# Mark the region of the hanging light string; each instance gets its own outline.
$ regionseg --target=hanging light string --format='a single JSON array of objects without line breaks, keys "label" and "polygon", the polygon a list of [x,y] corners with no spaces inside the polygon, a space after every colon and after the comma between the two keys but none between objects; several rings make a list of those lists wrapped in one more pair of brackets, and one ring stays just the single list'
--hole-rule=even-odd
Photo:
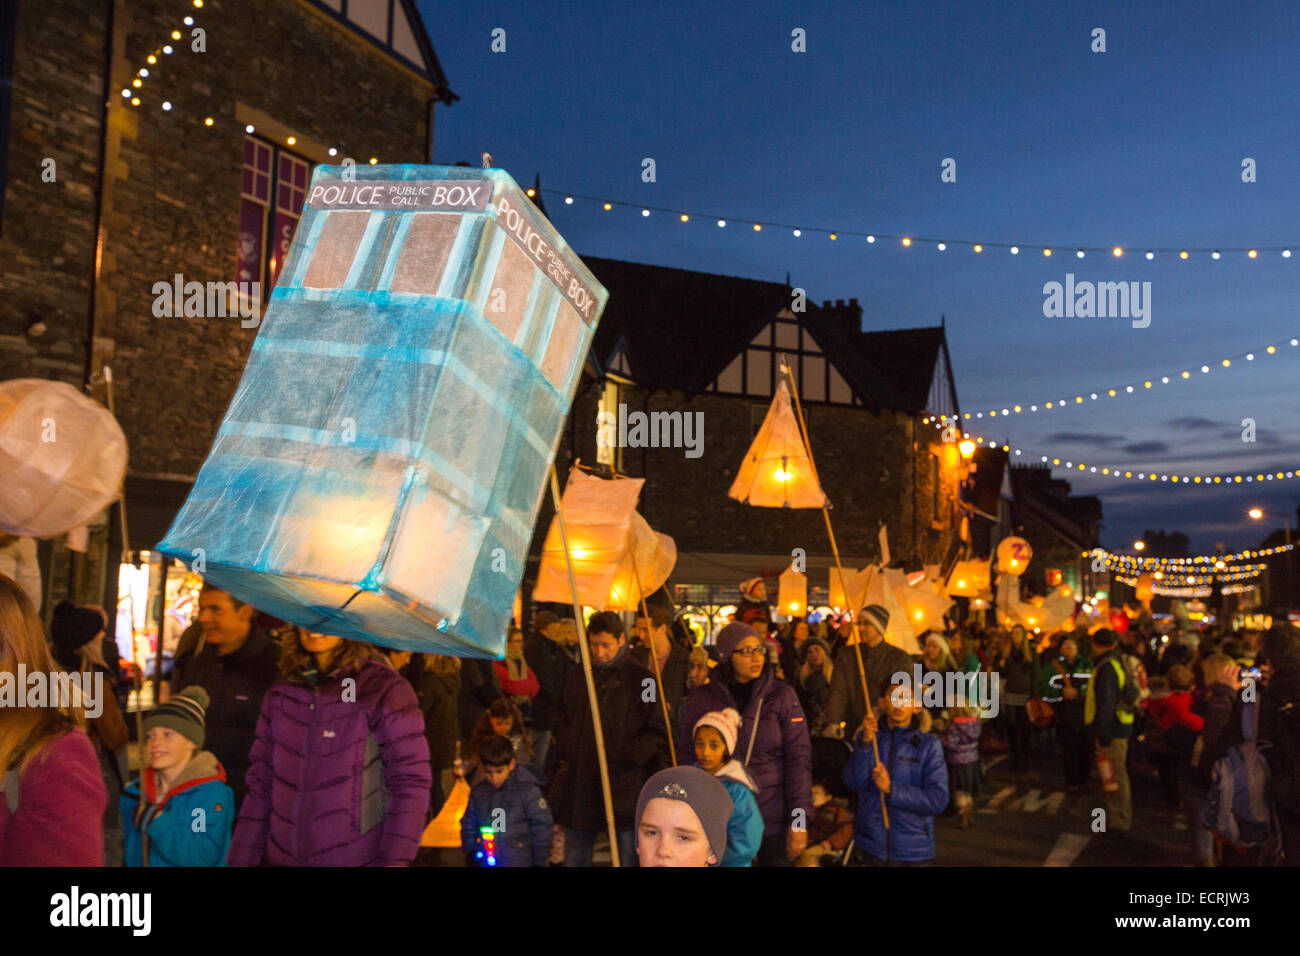
[{"label": "hanging light string", "polygon": [[[173,29],[169,35],[168,41],[155,48],[145,59],[145,64],[136,70],[128,86],[121,89],[121,95],[132,107],[139,107],[142,103],[139,94],[143,91],[144,84],[152,75],[151,67],[156,67],[162,57],[171,55],[174,51],[172,43],[179,42],[184,38],[181,29]],[[195,23],[194,17],[188,15],[183,18],[182,23],[184,27],[193,27]],[[191,6],[196,10],[204,7],[204,0],[192,0]],[[165,111],[171,111],[172,105],[171,101],[163,100],[160,107]],[[205,117],[205,125],[212,126],[213,122],[212,117]]]},{"label": "hanging light string", "polygon": [[1126,568],[1139,568],[1143,570],[1156,570],[1168,568],[1191,570],[1197,565],[1206,564],[1221,566],[1233,565],[1241,561],[1283,553],[1294,549],[1295,544],[1287,544],[1264,549],[1250,549],[1227,555],[1214,554],[1172,558],[1150,557],[1141,557],[1116,553],[1100,547],[1080,552],[1081,557],[1103,557],[1109,565],[1113,563]]},{"label": "hanging light string", "polygon": [[[1168,579],[1159,585],[1152,585],[1152,593],[1165,593],[1169,589],[1184,587],[1212,585],[1213,581],[1217,580],[1221,582],[1232,581],[1238,581],[1257,578],[1259,574],[1249,574],[1230,577],[1210,576],[1187,576],[1178,580]],[[1139,580],[1135,577],[1126,577],[1116,575],[1115,580],[1130,586],[1137,586]]]},{"label": "hanging light string", "polygon": [[[145,59],[145,65],[136,70],[128,88],[122,88],[121,95],[133,107],[140,107],[142,101],[139,94],[143,92],[144,83],[154,75],[150,68],[159,63],[161,57],[171,55],[174,51],[172,43],[184,40],[181,29],[173,29],[169,35],[169,41],[154,49]],[[297,136],[289,134],[283,137],[284,145],[293,148],[297,143]],[[175,106],[171,100],[162,100],[159,105],[164,112],[172,112]],[[195,17],[187,15],[182,19],[182,25],[188,28],[196,26]],[[208,128],[214,127],[217,122],[213,116],[208,115],[203,118],[203,124]],[[191,4],[194,9],[203,9],[205,0],[191,0]],[[251,135],[257,130],[253,124],[243,124],[244,132]],[[328,147],[329,157],[336,157],[339,151],[337,147]],[[368,160],[369,165],[376,165],[379,161],[378,157],[371,156]]]},{"label": "hanging light string", "polygon": [[1255,349],[1238,353],[1219,360],[1212,364],[1207,363],[1199,365],[1199,375],[1194,374],[1194,366],[1173,373],[1077,394],[1072,398],[1051,399],[1036,403],[1023,402],[971,413],[963,412],[963,419],[995,418],[1044,411],[1060,410],[1106,399],[1142,393],[1153,389],[1158,385],[1167,385],[1180,381],[1187,381],[1207,375],[1216,370],[1232,368],[1234,360],[1241,367],[1241,361],[1254,362],[1257,357],[1277,355],[1288,347],[1293,348],[1300,346],[1300,337],[1293,337]]},{"label": "hanging light string", "polygon": [[1221,593],[1226,596],[1245,593],[1256,590],[1257,585],[1249,584],[1236,584],[1226,586],[1221,589]]},{"label": "hanging light string", "polygon": [[1015,256],[1023,252],[1050,257],[1057,255],[1085,258],[1089,254],[1121,258],[1131,253],[1152,260],[1159,256],[1171,256],[1183,262],[1203,255],[1215,260],[1221,259],[1224,254],[1244,254],[1247,258],[1258,259],[1262,253],[1276,253],[1287,259],[1292,257],[1292,246],[1223,247],[1147,247],[1141,252],[1118,245],[1104,247],[1074,243],[1062,244],[987,242],[964,239],[947,239],[855,230],[844,230],[777,222],[746,217],[729,217],[680,209],[609,199],[544,187],[541,192],[563,198],[565,204],[589,203],[608,213],[616,209],[638,210],[642,219],[657,214],[669,215],[685,225],[695,221],[713,221],[719,229],[732,225],[747,231],[758,232],[775,230],[789,232],[795,239],[804,236],[823,236],[833,241],[843,238],[863,238],[869,245],[881,241],[896,243],[903,248],[932,247],[940,253],[950,248],[967,250],[974,254],[1003,250]]},{"label": "hanging light string", "polygon": [[[1158,471],[1134,471],[1124,467],[1109,465],[1103,466],[1045,455],[1035,455],[1006,443],[963,432],[963,438],[977,444],[1000,449],[1019,457],[1036,458],[1055,467],[1063,467],[1072,471],[1094,473],[1116,478],[1194,484],[1214,484],[1251,483],[1300,477],[1300,471],[1290,471],[1274,470],[1252,474],[1222,475],[1195,475],[1175,474]],[[933,424],[936,429],[943,429],[945,425],[943,420],[923,419]]]}]

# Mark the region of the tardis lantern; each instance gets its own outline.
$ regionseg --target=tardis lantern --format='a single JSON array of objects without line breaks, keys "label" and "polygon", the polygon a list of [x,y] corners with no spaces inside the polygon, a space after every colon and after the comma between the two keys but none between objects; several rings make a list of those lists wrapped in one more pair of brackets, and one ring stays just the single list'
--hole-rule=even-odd
[{"label": "tardis lantern", "polygon": [[189,497],[158,550],[184,561],[220,589],[304,629],[400,648],[482,658],[499,656],[547,476],[587,350],[609,295],[507,173],[498,169],[403,165],[362,167],[320,166],[313,175],[299,225],[239,386]]}]

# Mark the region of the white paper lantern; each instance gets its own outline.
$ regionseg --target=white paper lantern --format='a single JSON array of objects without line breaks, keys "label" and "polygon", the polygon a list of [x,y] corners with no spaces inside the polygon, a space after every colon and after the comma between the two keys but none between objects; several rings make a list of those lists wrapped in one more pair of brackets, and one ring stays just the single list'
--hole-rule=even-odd
[{"label": "white paper lantern", "polygon": [[127,464],[127,442],[121,428],[108,410],[66,383],[40,379],[17,379],[0,383],[0,516],[0,530],[20,536],[46,538],[59,535],[85,524],[120,495]]}]

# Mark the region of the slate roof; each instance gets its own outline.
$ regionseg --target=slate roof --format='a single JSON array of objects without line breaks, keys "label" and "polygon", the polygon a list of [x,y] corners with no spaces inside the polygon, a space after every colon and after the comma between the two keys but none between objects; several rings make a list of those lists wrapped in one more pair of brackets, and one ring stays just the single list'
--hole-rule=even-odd
[{"label": "slate roof", "polygon": [[[762,329],[792,303],[789,283],[757,280],[581,255],[581,259],[611,294],[592,345],[592,356],[599,368],[607,369],[622,346],[632,380],[644,387],[682,391],[691,394],[703,392]],[[859,307],[808,303],[805,311],[797,317],[819,346],[832,359],[851,388],[868,408],[924,412],[935,366],[945,339],[943,327],[861,333]]]}]

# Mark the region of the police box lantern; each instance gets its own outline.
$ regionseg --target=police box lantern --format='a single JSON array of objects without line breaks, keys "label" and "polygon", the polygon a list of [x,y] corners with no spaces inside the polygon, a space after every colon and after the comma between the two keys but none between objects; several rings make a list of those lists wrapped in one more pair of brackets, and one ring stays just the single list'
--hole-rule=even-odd
[{"label": "police box lantern", "polygon": [[504,170],[378,164],[368,167],[321,166],[315,169],[296,233],[239,385],[195,486],[158,550],[191,564],[210,582],[260,609],[306,629],[399,648],[476,657],[499,657],[546,478],[607,293]]}]

